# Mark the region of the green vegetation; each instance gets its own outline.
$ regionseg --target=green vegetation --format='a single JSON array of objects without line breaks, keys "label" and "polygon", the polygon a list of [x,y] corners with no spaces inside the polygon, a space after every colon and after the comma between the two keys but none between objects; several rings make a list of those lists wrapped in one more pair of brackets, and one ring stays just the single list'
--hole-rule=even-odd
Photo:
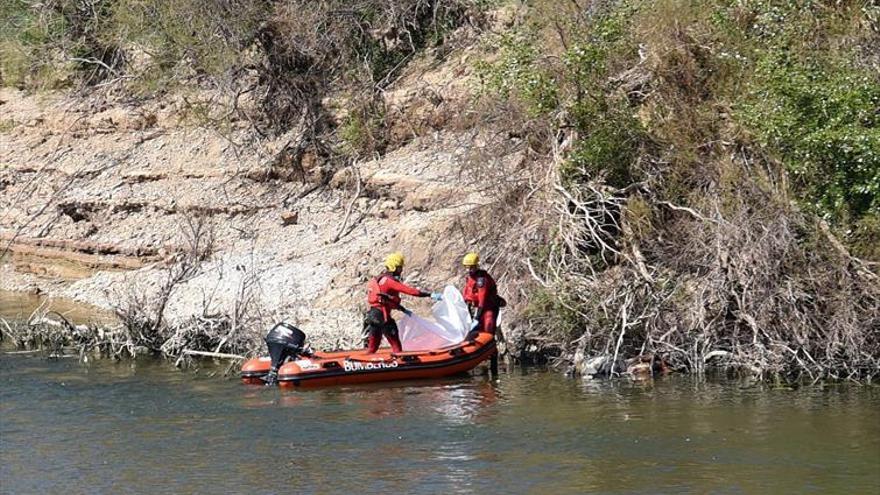
[{"label": "green vegetation", "polygon": [[356,105],[345,118],[338,131],[342,152],[351,156],[369,156],[384,151],[386,145],[385,126],[385,111],[380,102],[373,101],[367,104]]},{"label": "green vegetation", "polygon": [[[766,376],[875,377],[880,343],[875,331],[880,304],[877,276],[859,260],[854,266],[816,219],[823,217],[853,254],[877,260],[880,171],[880,58],[880,9],[871,2],[823,2],[815,0],[749,0],[745,1],[623,0],[583,9],[576,4],[528,1],[520,21],[494,41],[495,57],[478,66],[481,94],[519,109],[520,120],[510,128],[555,130],[551,134],[571,137],[559,171],[559,185],[567,192],[560,206],[562,231],[551,234],[558,257],[547,260],[550,287],[534,291],[529,313],[543,318],[537,340],[569,342],[582,353],[629,357],[640,352],[660,353],[695,371],[707,365],[703,355],[714,349],[727,366],[746,368]],[[546,295],[558,294],[555,306]]]},{"label": "green vegetation", "polygon": [[499,53],[499,59],[496,63],[477,62],[478,77],[483,81],[484,90],[502,98],[515,98],[523,104],[530,115],[535,116],[545,114],[557,108],[558,104],[557,85],[550,74],[539,66],[539,53],[534,34],[513,32],[501,35],[492,48]]},{"label": "green vegetation", "polygon": [[6,119],[4,120],[0,120],[0,133],[10,132],[17,126],[17,122],[12,119]]},{"label": "green vegetation", "polygon": [[[758,3],[751,13],[757,21],[736,33],[744,37],[751,35],[756,41],[745,97],[737,105],[736,114],[763,147],[785,166],[802,198],[801,204],[842,227],[868,229],[880,213],[880,81],[876,64],[860,60],[860,38],[877,36],[879,7],[855,3],[848,8],[829,11],[819,2],[801,2],[785,9],[768,3]],[[870,247],[852,239],[857,250],[863,252]],[[719,17],[719,24],[728,25],[730,20]]]},{"label": "green vegetation", "polygon": [[241,54],[244,43],[253,38],[270,11],[266,2],[185,0],[172,2],[156,0],[118,0],[108,1],[57,0],[45,2],[9,0],[0,7],[3,19],[0,38],[3,54],[0,64],[0,78],[3,84],[30,89],[53,88],[83,84],[92,85],[123,76],[134,79],[132,89],[150,92],[180,80],[182,75],[199,75],[218,78],[248,63]]},{"label": "green vegetation", "polygon": [[[231,1],[226,2],[187,0],[168,2],[160,0],[120,0],[108,3],[107,14],[100,36],[106,46],[126,46],[127,66],[118,70],[134,70],[136,77],[134,88],[148,94],[182,81],[181,75],[197,75],[219,81],[232,76],[248,62],[243,52],[248,42],[252,41],[269,13],[269,5],[265,2]],[[140,56],[142,65],[136,68]]]},{"label": "green vegetation", "polygon": [[[478,66],[483,92],[518,102],[529,117],[556,114],[581,134],[563,170],[566,177],[587,173],[581,180],[603,174],[608,184],[621,187],[644,177],[636,162],[648,141],[677,145],[676,159],[692,163],[694,149],[721,125],[729,125],[720,114],[727,112],[735,119],[738,129],[717,129],[730,139],[740,139],[739,131],[754,137],[762,151],[786,167],[802,206],[832,221],[842,234],[857,225],[867,230],[880,209],[877,193],[880,189],[880,83],[876,60],[864,60],[862,52],[877,44],[879,8],[867,2],[847,2],[834,9],[819,1],[690,2],[665,0],[619,2],[592,17],[580,18],[569,10],[553,16],[542,2],[532,2],[533,16],[517,30],[502,34],[495,43],[498,59]],[[666,93],[658,106],[635,106],[618,86],[627,84],[623,69],[648,63],[663,64],[654,75],[652,91]],[[562,39],[555,52],[537,31],[542,23],[546,32],[553,25]],[[658,59],[638,62],[638,46],[653,48]]]}]

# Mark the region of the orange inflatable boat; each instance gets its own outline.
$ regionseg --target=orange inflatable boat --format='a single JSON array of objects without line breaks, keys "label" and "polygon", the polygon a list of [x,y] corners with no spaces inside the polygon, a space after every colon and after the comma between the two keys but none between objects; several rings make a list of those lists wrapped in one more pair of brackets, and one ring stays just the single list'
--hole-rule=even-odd
[{"label": "orange inflatable boat", "polygon": [[[311,357],[302,357],[284,364],[278,370],[277,383],[283,387],[317,387],[385,381],[443,377],[469,371],[496,353],[496,345],[493,334],[481,333],[474,339],[434,350],[394,353],[385,348],[374,354],[367,354],[364,349],[326,353],[315,352]],[[244,383],[262,385],[270,369],[270,357],[260,357],[245,362],[240,373]]]}]

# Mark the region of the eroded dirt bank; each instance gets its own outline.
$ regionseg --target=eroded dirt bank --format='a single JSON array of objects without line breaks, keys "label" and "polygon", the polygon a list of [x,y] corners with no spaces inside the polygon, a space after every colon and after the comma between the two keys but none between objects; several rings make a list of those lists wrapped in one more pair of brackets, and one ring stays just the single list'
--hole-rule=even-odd
[{"label": "eroded dirt bank", "polygon": [[[464,250],[475,247],[466,227],[470,214],[485,204],[484,195],[462,177],[462,165],[482,138],[471,132],[440,131],[418,136],[380,158],[333,171],[312,156],[291,169],[279,163],[278,156],[296,131],[254,144],[241,144],[250,133],[244,124],[225,133],[194,125],[179,117],[181,101],[170,100],[134,105],[99,105],[62,94],[29,95],[6,88],[0,94],[5,129],[0,135],[0,238],[10,251],[0,271],[0,289],[39,292],[118,310],[132,304],[134,295],[160,292],[170,268],[196,237],[211,247],[196,271],[175,287],[164,318],[172,323],[206,315],[250,312],[259,323],[284,317],[301,325],[318,345],[351,345],[359,339],[364,283],[378,270],[386,253],[398,249],[408,256],[408,281],[431,289],[460,281],[457,260]],[[445,66],[442,72],[424,72],[402,82],[396,98],[405,108],[421,108],[416,114],[444,109],[423,110],[423,94],[442,94],[452,101],[462,85]],[[72,261],[91,269],[82,274],[34,268],[28,257],[64,263]],[[413,308],[427,312],[427,303],[414,303]]]}]

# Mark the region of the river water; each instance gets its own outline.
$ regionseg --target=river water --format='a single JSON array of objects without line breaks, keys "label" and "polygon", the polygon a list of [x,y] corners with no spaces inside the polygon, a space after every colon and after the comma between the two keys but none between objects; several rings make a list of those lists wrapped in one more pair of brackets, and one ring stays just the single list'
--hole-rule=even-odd
[{"label": "river water", "polygon": [[538,370],[512,372],[493,382],[485,376],[308,391],[290,391],[242,385],[237,380],[221,378],[218,367],[182,372],[165,363],[150,361],[116,363],[104,360],[81,365],[76,359],[49,360],[39,355],[0,353],[0,493],[480,493],[880,493],[880,388],[841,386],[789,389],[671,377],[648,383],[584,381]]}]

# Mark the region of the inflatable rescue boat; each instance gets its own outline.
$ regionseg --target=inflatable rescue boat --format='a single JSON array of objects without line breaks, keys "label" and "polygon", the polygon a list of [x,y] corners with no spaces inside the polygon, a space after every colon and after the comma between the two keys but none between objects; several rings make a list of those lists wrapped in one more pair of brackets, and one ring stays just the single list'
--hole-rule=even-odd
[{"label": "inflatable rescue boat", "polygon": [[[444,377],[469,371],[496,353],[496,345],[493,334],[481,333],[474,339],[431,350],[394,353],[389,349],[380,349],[377,353],[369,354],[363,349],[325,353],[317,352],[308,357],[300,356],[280,366],[277,375],[277,383],[283,387],[318,387],[386,381]],[[271,357],[260,357],[245,362],[240,373],[244,383],[264,385],[264,378],[270,373]]]}]

